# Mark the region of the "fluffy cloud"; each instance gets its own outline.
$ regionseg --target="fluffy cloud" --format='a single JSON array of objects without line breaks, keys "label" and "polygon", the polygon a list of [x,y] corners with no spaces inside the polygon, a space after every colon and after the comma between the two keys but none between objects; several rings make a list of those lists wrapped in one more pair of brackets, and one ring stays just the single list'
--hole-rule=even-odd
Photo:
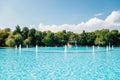
[{"label": "fluffy cloud", "polygon": [[105,20],[106,22],[113,23],[120,19],[120,11],[113,11]]},{"label": "fluffy cloud", "polygon": [[120,32],[120,22],[116,22],[120,19],[120,11],[114,11],[108,16],[107,17],[105,20],[100,19],[96,17],[92,18],[85,22],[81,22],[80,24],[76,24],[75,26],[75,24],[71,25],[70,24],[56,25],[55,24],[51,25],[46,25],[40,24],[39,26],[39,30],[44,31],[51,30],[52,32],[56,32],[64,30],[68,31],[77,32],[75,33],[80,33],[84,30],[88,32],[89,32],[102,29],[111,29],[109,30],[118,29]]}]

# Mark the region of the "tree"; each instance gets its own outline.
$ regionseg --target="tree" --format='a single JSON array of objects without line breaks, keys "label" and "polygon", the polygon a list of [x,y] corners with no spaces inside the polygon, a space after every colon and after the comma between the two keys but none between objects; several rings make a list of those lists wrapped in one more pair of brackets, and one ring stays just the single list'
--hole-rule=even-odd
[{"label": "tree", "polygon": [[110,37],[108,37],[109,35],[109,30],[107,29],[103,29],[99,31],[98,29],[95,33],[96,35],[95,43],[96,45],[100,44],[101,46],[105,46],[109,44],[110,42]]},{"label": "tree", "polygon": [[11,30],[12,29],[8,28],[3,29],[7,32],[11,32]]},{"label": "tree", "polygon": [[31,46],[35,46],[36,44],[36,40],[35,35],[36,31],[33,27],[32,29],[30,29],[28,33],[28,37],[32,38],[30,39],[31,43]]},{"label": "tree", "polygon": [[31,43],[29,38],[28,38],[26,39],[25,39],[23,43],[25,47],[27,44],[29,47]]},{"label": "tree", "polygon": [[24,27],[22,31],[23,40],[24,38],[25,40],[28,36],[28,34],[29,30],[28,27]]},{"label": "tree", "polygon": [[5,46],[5,42],[10,33],[10,32],[5,29],[4,30],[0,30],[0,46]]},{"label": "tree", "polygon": [[94,44],[96,37],[94,32],[89,32],[91,33],[87,33],[87,39],[86,37],[87,43],[87,45],[90,46],[94,45]]},{"label": "tree", "polygon": [[19,25],[17,25],[15,30],[13,32],[14,35],[19,34],[21,34],[21,29]]},{"label": "tree", "polygon": [[64,30],[61,32],[59,32],[55,33],[54,38],[54,44],[60,46],[66,45],[68,43],[69,39],[69,38],[66,31]]},{"label": "tree", "polygon": [[50,32],[49,31],[42,41],[45,45],[46,46],[54,46],[54,34]]},{"label": "tree", "polygon": [[119,31],[117,30],[112,30],[110,33],[110,41],[111,39],[110,43],[113,45],[118,46],[120,41],[119,38]]},{"label": "tree", "polygon": [[84,30],[80,36],[80,43],[79,41],[80,45],[84,46],[87,45],[87,35],[85,31]]},{"label": "tree", "polygon": [[38,31],[36,31],[35,36],[36,40],[36,44],[39,46],[43,45],[42,44],[42,40],[43,36],[42,37],[42,32]]},{"label": "tree", "polygon": [[15,42],[18,47],[21,43],[22,46],[23,40],[23,39],[21,35],[19,34],[15,34],[17,35],[14,35]]},{"label": "tree", "polygon": [[6,45],[10,47],[14,47],[16,44],[14,39],[12,38],[8,38],[5,43],[6,43]]},{"label": "tree", "polygon": [[104,46],[109,45],[109,43],[112,45],[116,46],[120,46],[120,32],[117,30],[113,30],[109,31],[108,29],[97,30],[94,32],[87,32],[83,31],[81,34],[68,31],[63,30],[63,31],[58,32],[54,33],[50,31],[46,31],[42,32],[37,30],[33,28],[29,30],[29,28],[28,27],[24,27],[21,32],[21,29],[19,25],[17,25],[15,30],[13,32],[9,29],[11,28],[0,29],[0,46],[8,46],[12,47],[16,45],[19,46],[20,44],[25,46],[27,45],[31,46],[35,46],[36,44],[40,46],[63,46],[67,44],[69,40],[70,41],[77,41],[77,45],[81,45],[84,46],[89,45],[87,46],[97,45]]}]

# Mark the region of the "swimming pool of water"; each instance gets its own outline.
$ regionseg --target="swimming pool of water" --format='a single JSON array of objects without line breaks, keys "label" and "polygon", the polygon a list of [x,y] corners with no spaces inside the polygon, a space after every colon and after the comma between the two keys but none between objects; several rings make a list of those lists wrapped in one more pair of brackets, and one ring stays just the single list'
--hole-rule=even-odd
[{"label": "swimming pool of water", "polygon": [[93,51],[92,47],[83,47],[71,48],[67,48],[67,52],[64,52],[64,47],[39,47],[37,53],[35,48],[22,48],[21,51],[17,50],[16,50],[13,48],[1,48],[0,51],[0,80],[119,80],[120,78],[120,48],[118,47],[115,48],[110,50],[111,51],[106,51],[106,49],[105,47],[101,48],[103,47],[97,48],[96,46],[93,53]]}]

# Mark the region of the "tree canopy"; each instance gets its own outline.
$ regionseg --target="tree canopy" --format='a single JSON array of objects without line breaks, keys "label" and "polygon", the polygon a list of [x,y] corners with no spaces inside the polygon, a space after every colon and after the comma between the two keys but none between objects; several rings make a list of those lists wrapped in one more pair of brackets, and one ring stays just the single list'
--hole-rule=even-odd
[{"label": "tree canopy", "polygon": [[27,45],[33,47],[37,44],[39,46],[63,46],[67,44],[68,42],[72,40],[72,41],[76,41],[78,46],[87,46],[85,45],[89,46],[96,45],[105,46],[110,44],[116,46],[120,46],[120,32],[117,30],[111,30],[111,31],[107,29],[97,30],[93,32],[87,32],[83,31],[83,32],[78,34],[78,33],[71,32],[69,31],[65,31],[65,30],[54,33],[50,31],[46,31],[42,32],[35,29],[34,28],[30,29],[27,27],[23,27],[23,29],[21,29],[19,25],[17,25],[15,30],[13,31],[12,32],[10,28],[7,28],[0,30],[0,46],[3,47],[7,46],[12,47],[16,46],[15,45],[19,46],[21,43],[22,47],[25,47]]}]

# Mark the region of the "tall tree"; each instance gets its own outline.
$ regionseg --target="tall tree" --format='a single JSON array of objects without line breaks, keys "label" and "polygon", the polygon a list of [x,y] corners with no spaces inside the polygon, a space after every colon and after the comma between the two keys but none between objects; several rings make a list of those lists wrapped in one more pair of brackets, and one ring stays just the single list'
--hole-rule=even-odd
[{"label": "tall tree", "polygon": [[42,32],[40,31],[36,31],[35,36],[36,40],[36,44],[40,46],[42,46],[42,37],[43,39]]},{"label": "tall tree", "polygon": [[64,30],[61,32],[59,32],[55,33],[54,40],[55,38],[55,43],[59,45],[57,46],[62,46],[67,44],[69,40],[69,38],[66,31]]},{"label": "tall tree", "polygon": [[8,38],[5,43],[6,43],[6,45],[10,47],[14,47],[16,44],[14,39],[12,38]]},{"label": "tall tree", "polygon": [[36,31],[33,27],[32,29],[30,29],[28,33],[28,37],[30,37],[31,45],[31,46],[35,46],[36,44],[36,40],[35,35]]},{"label": "tall tree", "polygon": [[83,29],[83,31],[80,36],[80,43],[79,41],[80,45],[84,46],[87,45],[87,34]]},{"label": "tall tree", "polygon": [[98,30],[95,32],[96,36],[95,43],[96,45],[101,44],[101,46],[105,46],[109,44],[110,42],[110,37],[108,37],[109,35],[109,30],[107,29],[101,29],[103,30]]},{"label": "tall tree", "polygon": [[15,34],[17,35],[14,35],[15,42],[17,46],[24,44],[23,43],[23,39],[21,35],[19,34]]},{"label": "tall tree", "polygon": [[23,41],[23,45],[26,46],[28,45],[29,47],[31,43],[30,40],[30,38],[29,37]]},{"label": "tall tree", "polygon": [[19,25],[17,25],[15,30],[13,32],[14,35],[19,34],[21,34],[21,29]]},{"label": "tall tree", "polygon": [[10,32],[5,29],[4,30],[0,30],[0,46],[5,46],[5,42],[7,38],[11,32]]},{"label": "tall tree", "polygon": [[28,33],[29,31],[28,27],[24,27],[22,30],[22,34],[24,40],[25,39],[28,37]]},{"label": "tall tree", "polygon": [[54,34],[51,32],[47,32],[47,34],[42,41],[45,45],[46,46],[54,46]]},{"label": "tall tree", "polygon": [[94,32],[89,32],[91,33],[87,33],[87,39],[86,37],[87,43],[87,45],[89,46],[96,45],[94,44],[95,40],[96,37]]}]

